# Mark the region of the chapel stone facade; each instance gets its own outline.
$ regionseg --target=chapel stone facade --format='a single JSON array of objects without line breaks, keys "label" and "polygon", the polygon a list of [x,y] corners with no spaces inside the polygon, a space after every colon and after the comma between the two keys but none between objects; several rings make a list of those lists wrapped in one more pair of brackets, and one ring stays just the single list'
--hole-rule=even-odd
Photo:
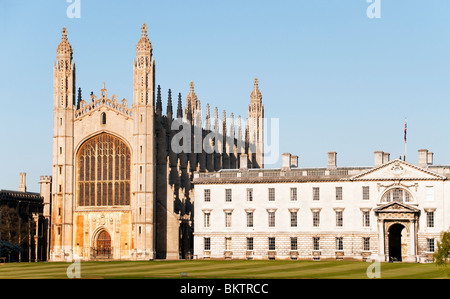
[{"label": "chapel stone facade", "polygon": [[228,120],[225,110],[221,121],[216,107],[212,119],[208,104],[203,122],[201,108],[192,83],[183,110],[181,93],[177,97],[177,109],[173,110],[172,91],[168,90],[167,108],[163,114],[161,87],[155,85],[155,60],[152,53],[152,45],[147,35],[147,27],[144,23],[136,49],[136,57],[133,64],[133,101],[130,109],[127,99],[121,99],[107,90],[104,82],[99,95],[92,93],[86,98],[76,84],[76,71],[72,47],[68,40],[66,27],[63,29],[54,67],[54,114],[50,260],[57,261],[79,259],[84,260],[115,259],[130,260],[169,259],[187,258],[192,254],[193,242],[193,172],[212,172],[224,169],[238,169],[243,157],[249,168],[263,168],[263,125],[264,109],[257,79],[255,79],[246,122],[242,128],[240,115],[236,124],[232,112]]}]

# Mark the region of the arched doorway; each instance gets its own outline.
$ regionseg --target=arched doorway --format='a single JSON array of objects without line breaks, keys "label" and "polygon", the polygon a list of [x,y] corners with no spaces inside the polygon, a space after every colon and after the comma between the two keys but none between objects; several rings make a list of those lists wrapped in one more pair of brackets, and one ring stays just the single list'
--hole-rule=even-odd
[{"label": "arched doorway", "polygon": [[389,247],[389,261],[402,261],[402,257],[407,253],[407,240],[406,235],[407,233],[404,225],[397,223],[392,225],[389,229],[389,237],[388,241]]},{"label": "arched doorway", "polygon": [[98,235],[96,242],[96,257],[101,258],[110,258],[111,256],[111,238],[109,234],[106,230],[102,230]]},{"label": "arched doorway", "polygon": [[420,210],[410,205],[397,201],[391,201],[374,209],[375,214],[378,218],[379,250],[380,259],[381,258],[391,261],[406,261],[413,262],[417,261],[417,237],[418,225],[420,214]]}]

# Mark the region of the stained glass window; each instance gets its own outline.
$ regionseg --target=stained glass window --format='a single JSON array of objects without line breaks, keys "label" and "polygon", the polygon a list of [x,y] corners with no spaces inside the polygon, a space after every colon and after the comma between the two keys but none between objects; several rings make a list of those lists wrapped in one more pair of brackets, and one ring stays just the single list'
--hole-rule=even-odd
[{"label": "stained glass window", "polygon": [[123,141],[116,137],[109,134],[103,133],[92,138],[85,142],[80,148],[77,155],[77,194],[79,206],[118,206],[130,204],[130,167],[131,156],[129,148]]}]

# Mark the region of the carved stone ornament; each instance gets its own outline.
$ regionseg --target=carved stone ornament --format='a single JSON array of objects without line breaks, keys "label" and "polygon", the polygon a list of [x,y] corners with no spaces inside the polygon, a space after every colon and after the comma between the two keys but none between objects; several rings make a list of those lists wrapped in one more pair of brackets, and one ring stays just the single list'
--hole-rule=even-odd
[{"label": "carved stone ornament", "polygon": [[393,175],[398,176],[403,175],[405,173],[405,169],[398,162],[394,164],[391,168],[391,172]]}]

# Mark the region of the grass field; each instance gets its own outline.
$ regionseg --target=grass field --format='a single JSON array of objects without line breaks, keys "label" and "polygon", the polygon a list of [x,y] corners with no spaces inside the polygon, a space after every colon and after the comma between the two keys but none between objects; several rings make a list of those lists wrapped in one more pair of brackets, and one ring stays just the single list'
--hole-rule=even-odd
[{"label": "grass field", "polygon": [[[337,261],[215,261],[192,260],[190,261],[181,261],[111,262],[80,262],[79,267],[81,278],[129,279],[142,278],[192,278],[215,279],[219,278],[232,279],[295,279],[311,278],[332,279],[367,279],[367,268],[372,264],[367,262]],[[71,263],[42,262],[44,263],[16,263],[0,265],[0,279],[62,279],[67,278],[67,270]],[[440,279],[448,277],[441,267],[438,267],[434,264],[392,263],[381,263],[381,279]],[[180,273],[186,273],[183,277]]]}]

